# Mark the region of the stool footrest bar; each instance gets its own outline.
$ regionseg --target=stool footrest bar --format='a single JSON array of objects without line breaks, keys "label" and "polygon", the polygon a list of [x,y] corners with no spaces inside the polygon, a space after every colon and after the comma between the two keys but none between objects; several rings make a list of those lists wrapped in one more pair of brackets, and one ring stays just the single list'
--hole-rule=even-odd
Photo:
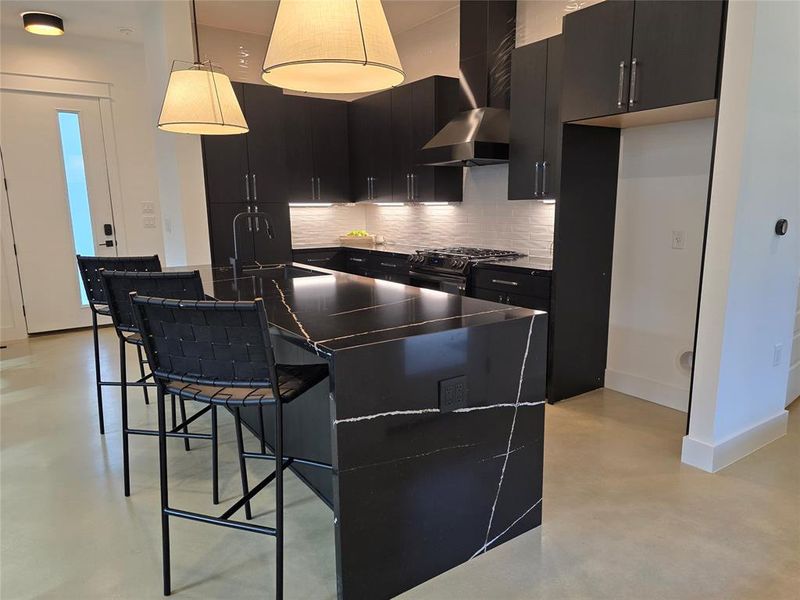
[{"label": "stool footrest bar", "polygon": [[217,518],[209,515],[176,509],[167,507],[162,510],[165,514],[190,520],[236,529],[274,536],[278,533],[275,528]]},{"label": "stool footrest bar", "polygon": [[[330,464],[303,458],[285,456],[284,459],[291,459],[292,462],[309,466],[330,470],[332,470],[332,465]],[[275,456],[271,454],[264,454],[257,452],[244,452],[243,455],[246,458],[264,460],[275,460]]]},{"label": "stool footrest bar", "polygon": [[[212,439],[212,434],[194,433],[189,433],[171,432],[166,432],[166,437],[177,438],[200,439]],[[158,437],[159,433],[157,430],[133,429],[129,428],[124,431],[131,435],[138,435]]]}]

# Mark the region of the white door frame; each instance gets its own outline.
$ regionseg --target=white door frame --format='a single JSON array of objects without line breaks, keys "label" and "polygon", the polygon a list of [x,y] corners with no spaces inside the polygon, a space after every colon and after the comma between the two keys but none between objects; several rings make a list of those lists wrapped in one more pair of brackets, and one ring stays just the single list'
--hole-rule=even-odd
[{"label": "white door frame", "polygon": [[[112,84],[104,82],[46,77],[14,73],[0,72],[0,90],[52,95],[61,95],[96,98],[99,103],[102,132],[110,199],[118,254],[127,254],[127,236],[124,215],[113,114]],[[3,239],[4,268],[8,268],[12,263],[16,269],[15,280],[19,286],[19,273],[16,261],[11,261],[15,241],[13,237],[13,217],[7,195],[4,192],[2,211],[8,213],[9,219],[3,223],[9,225],[11,240]],[[14,331],[3,331],[3,342],[27,337],[27,332],[15,327]],[[21,288],[11,291],[11,297],[21,304],[14,310],[22,313],[22,292]]]}]

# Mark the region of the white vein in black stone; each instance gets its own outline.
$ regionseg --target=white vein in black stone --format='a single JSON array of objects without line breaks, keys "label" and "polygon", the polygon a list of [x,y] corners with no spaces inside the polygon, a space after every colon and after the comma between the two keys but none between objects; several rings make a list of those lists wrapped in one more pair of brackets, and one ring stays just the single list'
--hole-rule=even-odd
[{"label": "white vein in black stone", "polygon": [[480,445],[477,443],[470,443],[446,447],[418,454],[380,461],[364,465],[356,466],[340,470],[340,473],[343,473],[358,470],[366,468],[379,466],[425,457],[449,450],[461,449],[474,447]]},{"label": "white vein in black stone", "polygon": [[[444,414],[437,408],[426,408],[424,409],[415,409],[390,411],[355,417],[333,420],[334,425],[371,420],[385,417],[405,415],[415,415],[433,413]],[[449,412],[458,413],[464,413],[499,408],[514,408],[515,410],[519,407],[539,406],[545,402],[542,401],[535,402],[502,403],[490,405],[461,408],[456,409]]]},{"label": "white vein in black stone", "polygon": [[331,317],[354,313],[364,311],[371,310],[379,308],[401,304],[416,300],[418,298],[413,297],[393,302],[375,305],[351,310],[334,313],[330,314]]},{"label": "white vein in black stone", "polygon": [[541,497],[537,502],[516,519],[505,529],[491,540],[487,542],[477,551],[470,557],[470,560],[487,550],[487,548],[499,539],[509,531],[528,514],[538,506],[542,501]]},{"label": "white vein in black stone", "polygon": [[499,498],[510,453],[513,435],[515,428],[518,409],[517,407],[521,405],[520,400],[521,395],[525,369],[529,352],[535,316],[532,316],[527,338],[526,345],[521,368],[517,394],[508,440],[506,452],[501,471],[494,502],[492,508],[486,533],[484,545],[479,552],[485,552],[489,544],[489,538],[498,500]]},{"label": "white vein in black stone", "polygon": [[317,353],[320,353],[317,342],[313,341],[296,314],[286,300],[285,294],[276,280],[274,278],[272,281],[279,293],[281,300],[287,311],[297,325],[300,331],[305,338],[314,348]]},{"label": "white vein in black stone", "polygon": [[474,313],[445,317],[418,322],[405,324],[379,329],[362,332],[321,340],[319,342],[320,344],[348,339],[356,337],[378,333],[382,333],[399,329],[416,327],[433,323],[447,321],[455,319],[463,319],[482,315],[508,311],[513,310],[518,310],[518,307],[511,306],[501,309],[496,309]]}]

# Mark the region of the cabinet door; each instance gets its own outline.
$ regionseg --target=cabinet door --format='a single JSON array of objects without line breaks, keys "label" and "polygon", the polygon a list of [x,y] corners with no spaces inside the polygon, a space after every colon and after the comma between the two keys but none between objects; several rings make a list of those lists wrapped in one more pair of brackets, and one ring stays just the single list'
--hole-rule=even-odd
[{"label": "cabinet door", "polygon": [[284,123],[283,113],[284,109],[283,94],[280,89],[264,85],[244,84],[244,109],[249,128],[247,139],[248,156],[252,201],[264,203],[287,202],[286,181],[286,162],[283,131]]},{"label": "cabinet door", "polygon": [[252,234],[255,260],[263,264],[270,264],[290,262],[292,258],[289,208],[287,203],[263,203],[254,206],[259,212],[266,214],[272,227],[274,237],[270,240],[264,221],[260,219],[253,219]]},{"label": "cabinet door", "polygon": [[350,202],[349,183],[348,137],[347,114],[347,102],[332,100],[311,99],[311,115],[314,173],[317,178],[317,200],[324,202]]},{"label": "cabinet door", "polygon": [[435,201],[435,168],[418,164],[420,160],[420,150],[438,131],[436,117],[436,105],[437,99],[435,78],[428,78],[408,85],[411,90],[412,145],[411,150],[411,201]]},{"label": "cabinet door", "polygon": [[506,293],[482,288],[473,288],[468,297],[490,301],[498,303],[508,304],[508,296]]},{"label": "cabinet door", "polygon": [[644,110],[716,98],[718,65],[723,9],[721,0],[688,1],[684,0],[650,0],[636,3],[633,37],[632,58],[637,64],[632,68],[629,110]]},{"label": "cabinet door", "polygon": [[377,201],[392,201],[392,148],[391,131],[392,127],[391,108],[391,90],[368,96],[367,101],[371,131],[369,131],[371,161],[372,191],[372,200]]},{"label": "cabinet door", "polygon": [[369,96],[352,102],[348,106],[348,125],[350,164],[350,181],[351,199],[356,202],[371,200],[372,155],[370,144],[372,123],[370,113]]},{"label": "cabinet door", "polygon": [[521,200],[541,197],[542,171],[541,164],[544,159],[546,105],[546,93],[550,83],[547,79],[547,69],[548,41],[541,41],[515,49],[512,58],[509,165],[508,176],[508,198],[512,200]]},{"label": "cabinet door", "polygon": [[[234,256],[233,220],[236,214],[247,211],[247,204],[210,204],[209,209],[209,228],[212,262],[212,266],[230,266],[230,258]],[[237,223],[237,242],[239,249],[239,257],[245,264],[252,263],[254,257],[253,236],[252,232],[253,226],[249,219],[240,218]],[[228,136],[232,137],[244,137],[242,136]]]},{"label": "cabinet door", "polygon": [[564,59],[562,98],[562,119],[564,122],[626,112],[629,86],[631,44],[633,28],[634,2],[630,0],[608,0],[567,15],[563,18]]},{"label": "cabinet door", "polygon": [[[207,201],[211,204],[228,203],[239,203],[247,201],[251,192],[249,188],[247,134],[243,135],[222,135],[202,136],[202,146],[205,176]],[[243,83],[233,83],[232,86],[241,105],[243,101]]]},{"label": "cabinet door", "polygon": [[564,45],[562,35],[552,37],[547,39],[547,68],[545,104],[544,139],[544,153],[543,158],[541,198],[557,199],[560,191],[562,141],[561,98],[563,57]]},{"label": "cabinet door", "polygon": [[316,199],[312,145],[312,135],[310,123],[310,103],[311,99],[292,95],[284,95],[284,135],[288,197],[290,202],[310,202]]},{"label": "cabinet door", "polygon": [[412,150],[413,146],[412,93],[411,84],[396,88],[391,91],[391,125],[392,147],[392,201],[407,202],[410,198],[410,178],[413,160]]}]

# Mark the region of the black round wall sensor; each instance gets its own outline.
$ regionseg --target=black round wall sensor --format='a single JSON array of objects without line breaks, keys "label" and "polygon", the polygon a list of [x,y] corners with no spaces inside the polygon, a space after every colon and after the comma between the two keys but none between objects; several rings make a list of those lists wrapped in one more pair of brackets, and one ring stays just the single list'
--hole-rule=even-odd
[{"label": "black round wall sensor", "polygon": [[782,236],[786,234],[788,230],[788,219],[780,219],[776,222],[775,229],[775,233],[780,236]]}]

